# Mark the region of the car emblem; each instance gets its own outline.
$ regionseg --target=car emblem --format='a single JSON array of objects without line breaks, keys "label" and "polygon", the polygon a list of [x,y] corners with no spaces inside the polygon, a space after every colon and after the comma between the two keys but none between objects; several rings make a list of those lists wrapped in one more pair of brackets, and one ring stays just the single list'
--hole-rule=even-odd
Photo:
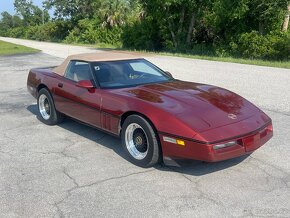
[{"label": "car emblem", "polygon": [[233,119],[233,120],[238,118],[237,117],[235,114],[228,114],[228,118]]}]

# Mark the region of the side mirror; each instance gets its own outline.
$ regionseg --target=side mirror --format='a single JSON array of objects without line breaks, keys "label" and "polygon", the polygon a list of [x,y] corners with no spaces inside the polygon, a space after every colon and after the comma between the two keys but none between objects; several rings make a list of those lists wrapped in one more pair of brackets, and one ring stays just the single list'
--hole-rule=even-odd
[{"label": "side mirror", "polygon": [[165,72],[169,77],[173,78],[172,74],[170,72],[166,71]]},{"label": "side mirror", "polygon": [[82,81],[78,81],[76,85],[78,87],[89,89],[95,88],[94,87],[94,86],[90,80],[80,80]]}]

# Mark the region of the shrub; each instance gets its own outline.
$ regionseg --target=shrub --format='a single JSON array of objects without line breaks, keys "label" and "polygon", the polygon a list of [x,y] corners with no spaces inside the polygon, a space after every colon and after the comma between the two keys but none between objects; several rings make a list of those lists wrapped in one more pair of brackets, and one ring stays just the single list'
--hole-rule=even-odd
[{"label": "shrub", "polygon": [[122,32],[122,28],[118,27],[106,28],[101,27],[98,21],[99,20],[95,20],[83,19],[78,22],[78,25],[73,28],[65,39],[65,42],[70,43],[86,43],[88,44],[103,43],[115,45],[120,45],[121,38]]},{"label": "shrub", "polygon": [[18,27],[10,29],[6,32],[5,36],[15,38],[24,38],[24,37],[26,33],[26,28],[24,27]]},{"label": "shrub", "polygon": [[64,40],[67,35],[68,35],[70,30],[72,29],[72,25],[70,22],[66,21],[58,20],[60,21],[49,22],[43,25],[43,33],[49,36],[49,40],[52,41],[60,41]]},{"label": "shrub", "polygon": [[255,31],[250,32],[242,34],[238,39],[237,43],[233,42],[230,44],[233,52],[237,53],[242,56],[247,58],[258,59],[263,59],[282,60],[289,59],[290,55],[290,34],[278,32],[272,32],[266,35],[261,35]]},{"label": "shrub", "polygon": [[268,38],[262,35],[255,31],[251,31],[253,32],[242,34],[238,40],[238,50],[241,54],[243,57],[250,58],[264,58],[267,53],[271,53],[273,49],[271,45],[268,40]]},{"label": "shrub", "polygon": [[55,21],[53,22],[49,22],[42,25],[30,26],[25,26],[12,28],[8,30],[5,32],[1,32],[1,35],[4,36],[16,38],[22,38],[35,40],[44,41],[61,41],[68,35],[69,31],[70,28],[71,30],[71,25],[69,22],[63,21]]}]

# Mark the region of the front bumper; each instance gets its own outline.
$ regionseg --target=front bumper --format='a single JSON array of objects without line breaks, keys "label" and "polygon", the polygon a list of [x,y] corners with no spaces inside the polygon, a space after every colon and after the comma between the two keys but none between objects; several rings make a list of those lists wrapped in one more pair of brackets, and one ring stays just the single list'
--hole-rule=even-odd
[{"label": "front bumper", "polygon": [[[260,147],[272,138],[273,132],[272,123],[270,123],[265,126],[257,130],[250,133],[217,143],[201,142],[176,136],[174,136],[164,133],[159,133],[159,137],[161,142],[162,147],[163,157],[168,157],[173,159],[178,158],[191,159],[204,161],[211,162],[215,162],[229,159],[241,156],[247,154],[251,153]],[[236,141],[237,143],[231,146],[223,148],[218,149],[214,149],[215,145],[223,143],[231,142]],[[166,137],[175,138],[184,142],[184,145],[162,140]]]}]

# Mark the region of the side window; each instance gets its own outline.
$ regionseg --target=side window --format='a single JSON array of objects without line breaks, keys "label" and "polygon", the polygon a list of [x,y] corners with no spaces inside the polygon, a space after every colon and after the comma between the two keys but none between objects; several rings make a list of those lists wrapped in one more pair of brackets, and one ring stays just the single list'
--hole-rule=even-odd
[{"label": "side window", "polygon": [[91,74],[89,65],[87,62],[79,61],[70,61],[70,62],[67,68],[65,75],[65,77],[69,79],[77,82],[83,80],[91,80],[93,79]]}]

